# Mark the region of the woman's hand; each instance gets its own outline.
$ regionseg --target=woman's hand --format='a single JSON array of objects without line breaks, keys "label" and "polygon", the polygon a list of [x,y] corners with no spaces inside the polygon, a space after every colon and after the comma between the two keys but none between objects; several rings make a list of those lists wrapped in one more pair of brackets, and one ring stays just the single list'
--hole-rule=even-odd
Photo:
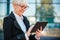
[{"label": "woman's hand", "polygon": [[26,33],[28,37],[29,37],[31,33],[30,33],[34,26],[33,24],[28,30]]},{"label": "woman's hand", "polygon": [[41,26],[39,31],[39,29],[37,29],[35,37],[36,36],[38,38],[40,38],[42,30],[42,28]]}]

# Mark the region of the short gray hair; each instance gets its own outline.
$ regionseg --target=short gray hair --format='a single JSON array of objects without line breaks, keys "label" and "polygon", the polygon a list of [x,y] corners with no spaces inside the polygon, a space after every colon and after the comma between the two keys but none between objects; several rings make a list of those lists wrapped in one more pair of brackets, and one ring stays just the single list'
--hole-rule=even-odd
[{"label": "short gray hair", "polygon": [[13,0],[12,3],[15,4],[20,4],[18,5],[23,4],[28,4],[27,1],[28,0]]}]

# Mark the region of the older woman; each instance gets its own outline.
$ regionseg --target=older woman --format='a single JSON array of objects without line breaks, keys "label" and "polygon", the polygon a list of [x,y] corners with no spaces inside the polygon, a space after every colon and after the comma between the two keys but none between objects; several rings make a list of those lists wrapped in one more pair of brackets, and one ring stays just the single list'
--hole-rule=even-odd
[{"label": "older woman", "polygon": [[27,2],[26,0],[13,0],[12,3],[14,9],[9,16],[5,17],[4,20],[3,26],[4,34],[4,40],[40,40],[40,36],[42,29],[42,27],[40,31],[39,29],[37,30],[36,31],[36,35],[31,35],[31,33],[30,33],[33,27],[30,27],[30,26],[29,22],[25,16],[23,16],[23,14],[27,7],[28,7]]}]

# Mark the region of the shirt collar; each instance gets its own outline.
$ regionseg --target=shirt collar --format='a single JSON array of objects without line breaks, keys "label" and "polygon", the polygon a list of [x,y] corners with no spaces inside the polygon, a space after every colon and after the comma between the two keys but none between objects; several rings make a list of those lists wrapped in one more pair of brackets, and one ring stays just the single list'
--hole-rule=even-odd
[{"label": "shirt collar", "polygon": [[13,12],[15,16],[15,17],[20,18],[23,20],[23,16],[21,16],[17,15],[13,10]]}]

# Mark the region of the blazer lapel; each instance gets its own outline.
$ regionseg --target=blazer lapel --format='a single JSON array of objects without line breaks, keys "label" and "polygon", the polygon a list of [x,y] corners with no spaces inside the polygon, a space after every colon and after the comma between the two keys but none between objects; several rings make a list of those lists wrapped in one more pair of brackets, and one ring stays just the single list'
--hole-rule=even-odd
[{"label": "blazer lapel", "polygon": [[[14,24],[16,27],[17,28],[21,30],[21,28],[18,23],[12,11],[11,14],[9,16],[13,19],[14,23]],[[30,26],[26,17],[24,15],[23,17],[23,21],[26,27],[26,32]]]},{"label": "blazer lapel", "polygon": [[14,21],[14,25],[19,29],[21,29],[19,25],[15,19]]},{"label": "blazer lapel", "polygon": [[26,27],[26,32],[28,30],[30,26],[26,17],[24,15],[23,17],[23,21]]},{"label": "blazer lapel", "polygon": [[12,11],[11,14],[9,16],[13,19],[14,23],[14,24],[16,27],[17,28],[21,30],[20,26],[19,25],[16,20],[15,16],[14,15]]}]

